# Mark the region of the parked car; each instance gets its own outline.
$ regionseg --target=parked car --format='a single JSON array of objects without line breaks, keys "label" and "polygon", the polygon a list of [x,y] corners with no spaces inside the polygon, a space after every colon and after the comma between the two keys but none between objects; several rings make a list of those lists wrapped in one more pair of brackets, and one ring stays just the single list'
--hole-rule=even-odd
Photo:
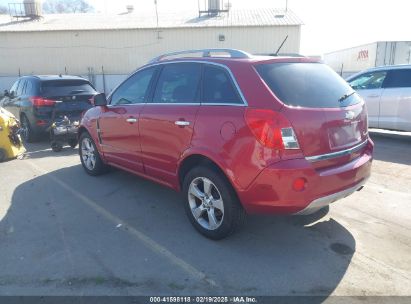
[{"label": "parked car", "polygon": [[[79,131],[80,158],[85,171],[92,176],[102,174],[109,165],[131,172],[183,192],[186,212],[192,224],[200,232],[211,239],[222,239],[241,226],[247,213],[284,214],[310,214],[361,189],[370,175],[373,147],[367,128],[367,115],[364,102],[347,83],[327,66],[308,58],[274,57],[254,57],[239,50],[203,50],[203,57],[174,58],[177,54],[163,55],[138,70],[116,88],[107,99],[103,93],[94,97],[94,107],[84,114]],[[178,53],[189,56],[190,51]],[[212,57],[213,54],[227,57]]]},{"label": "parked car", "polygon": [[374,68],[358,73],[347,78],[347,82],[365,99],[369,116],[369,127],[405,131],[411,131],[411,65],[398,65],[396,66],[387,66]]},{"label": "parked car", "polygon": [[1,100],[1,105],[20,119],[23,131],[22,133],[23,139],[27,142],[35,141],[39,136],[46,133],[50,126],[53,120],[52,116],[53,110],[57,110],[57,114],[72,115],[79,115],[90,107],[90,98],[98,93],[88,80],[75,76],[49,75],[51,76],[26,76],[22,77],[15,82],[9,92],[5,92],[5,97]]}]

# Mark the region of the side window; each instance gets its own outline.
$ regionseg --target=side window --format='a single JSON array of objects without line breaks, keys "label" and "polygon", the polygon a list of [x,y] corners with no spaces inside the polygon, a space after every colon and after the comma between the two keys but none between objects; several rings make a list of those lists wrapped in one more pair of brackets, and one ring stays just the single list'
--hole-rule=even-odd
[{"label": "side window", "polygon": [[198,98],[199,86],[201,75],[201,65],[197,63],[174,63],[165,65],[158,80],[153,100],[154,103],[191,103],[196,102]]},{"label": "side window", "polygon": [[148,68],[138,72],[125,81],[113,94],[111,97],[111,105],[117,105],[134,104],[143,103],[146,101],[150,83],[156,69],[155,67],[151,68]]},{"label": "side window", "polygon": [[360,75],[349,82],[350,86],[354,89],[356,90],[373,89],[377,89],[381,88],[385,79],[387,75],[387,71],[375,71],[377,72],[372,72]]},{"label": "side window", "polygon": [[20,81],[19,79],[18,81],[16,81],[13,85],[10,90],[10,94],[14,95],[15,97],[17,93],[17,89]]},{"label": "side window", "polygon": [[387,80],[386,81],[384,85],[385,88],[398,88],[411,87],[411,70],[409,69],[400,69],[398,70],[392,70],[388,72]]},{"label": "side window", "polygon": [[234,87],[232,82],[229,76],[225,70],[221,68],[208,65],[206,65],[204,71],[203,90],[203,94],[202,103],[234,103],[238,104],[242,103],[237,91]]},{"label": "side window", "polygon": [[21,80],[18,86],[16,96],[20,96],[24,94],[24,91],[26,84],[27,81],[25,80]]},{"label": "side window", "polygon": [[26,84],[24,92],[25,95],[32,95],[33,89],[33,84],[31,80],[28,80],[27,79]]}]

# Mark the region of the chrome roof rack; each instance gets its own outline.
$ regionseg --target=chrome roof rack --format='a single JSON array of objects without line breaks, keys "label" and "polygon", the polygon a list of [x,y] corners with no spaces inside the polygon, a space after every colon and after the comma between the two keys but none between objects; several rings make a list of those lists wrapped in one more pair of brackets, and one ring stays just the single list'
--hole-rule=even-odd
[{"label": "chrome roof rack", "polygon": [[[228,54],[231,58],[252,58],[252,55],[244,51],[233,49],[197,49],[193,50],[189,50],[173,52],[164,54],[157,57],[151,60],[150,63],[153,63],[158,62],[165,59],[165,58],[175,56],[187,54],[194,54],[198,53],[202,54],[202,57],[212,57],[212,53],[224,53]],[[222,56],[213,56],[216,57],[224,57]]]}]

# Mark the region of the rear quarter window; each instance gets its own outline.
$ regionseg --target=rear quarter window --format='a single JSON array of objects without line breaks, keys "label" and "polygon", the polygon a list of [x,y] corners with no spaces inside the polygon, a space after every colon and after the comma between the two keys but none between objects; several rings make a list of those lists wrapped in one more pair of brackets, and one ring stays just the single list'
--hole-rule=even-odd
[{"label": "rear quarter window", "polygon": [[203,84],[203,90],[202,103],[209,104],[224,104],[226,103],[241,104],[242,102],[228,74],[223,68],[207,65],[204,67]]},{"label": "rear quarter window", "polygon": [[400,69],[396,70],[389,70],[388,75],[384,85],[385,88],[404,88],[411,87],[411,69]]},{"label": "rear quarter window", "polygon": [[[256,66],[256,70],[271,90],[284,104],[296,107],[319,108],[327,108],[344,107],[361,102],[361,99],[346,82],[327,65],[319,63],[270,63],[268,64],[260,64]],[[350,95],[348,98],[340,99],[345,95]]]}]

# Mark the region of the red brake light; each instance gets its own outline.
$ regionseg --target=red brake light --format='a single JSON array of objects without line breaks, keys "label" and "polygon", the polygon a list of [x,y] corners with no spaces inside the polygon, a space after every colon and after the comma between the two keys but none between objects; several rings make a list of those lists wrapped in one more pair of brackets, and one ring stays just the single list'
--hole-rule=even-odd
[{"label": "red brake light", "polygon": [[36,97],[31,97],[29,98],[34,107],[41,107],[50,106],[54,106],[56,102],[55,100],[46,99],[42,97],[40,97],[34,96]]},{"label": "red brake light", "polygon": [[[283,114],[267,109],[254,109],[248,108],[245,115],[246,121],[250,129],[258,141],[266,147],[278,150],[291,149],[298,149],[299,147],[298,143],[291,125],[287,118]],[[295,138],[295,142],[291,142],[287,133],[290,133]]]}]

